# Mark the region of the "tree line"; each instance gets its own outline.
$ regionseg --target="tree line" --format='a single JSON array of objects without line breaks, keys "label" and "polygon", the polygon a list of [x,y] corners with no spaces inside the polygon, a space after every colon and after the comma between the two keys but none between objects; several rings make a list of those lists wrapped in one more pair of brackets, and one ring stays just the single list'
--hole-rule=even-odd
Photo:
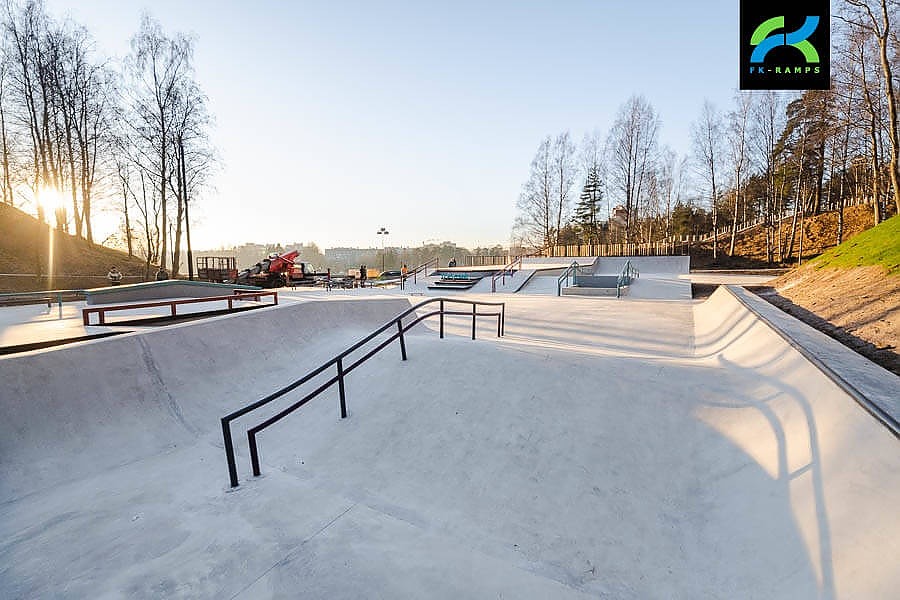
[{"label": "tree line", "polygon": [[121,215],[121,231],[110,241],[145,259],[146,272],[155,264],[179,273],[182,248],[186,246],[190,257],[190,206],[204,188],[215,165],[215,154],[209,139],[210,118],[206,98],[195,79],[193,68],[193,40],[182,33],[169,34],[148,14],[143,15],[137,31],[130,39],[130,53],[116,61],[100,56],[88,29],[68,18],[58,20],[49,14],[42,0],[7,0],[2,8],[0,52],[0,199],[11,205],[34,205],[40,219],[51,219],[45,212],[52,209],[56,227],[94,244],[95,211],[112,209]]},{"label": "tree line", "polygon": [[517,202],[517,216],[513,229],[513,242],[534,248],[573,244],[658,242],[711,233],[714,258],[722,250],[732,256],[740,223],[757,220],[764,225],[768,262],[785,262],[802,249],[795,248],[796,233],[806,217],[830,210],[840,210],[835,237],[839,244],[843,236],[843,208],[849,204],[871,204],[874,224],[893,212],[900,212],[900,178],[898,172],[897,74],[900,69],[900,45],[895,24],[900,6],[898,0],[842,0],[836,15],[833,37],[832,85],[830,90],[737,92],[730,107],[722,109],[705,100],[691,127],[691,150],[683,157],[660,143],[661,120],[651,103],[643,96],[632,96],[620,107],[610,131],[587,133],[576,147],[568,131],[541,140]]}]

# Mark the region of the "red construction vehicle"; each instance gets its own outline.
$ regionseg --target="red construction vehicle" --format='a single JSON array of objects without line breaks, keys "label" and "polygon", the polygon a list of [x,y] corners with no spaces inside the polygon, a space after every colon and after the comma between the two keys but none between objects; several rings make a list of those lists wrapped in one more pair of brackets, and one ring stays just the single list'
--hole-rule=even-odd
[{"label": "red construction vehicle", "polygon": [[197,275],[199,280],[220,283],[235,281],[238,274],[235,257],[223,257],[204,256],[196,258]]},{"label": "red construction vehicle", "polygon": [[325,277],[328,273],[316,273],[308,263],[293,261],[300,253],[295,250],[280,255],[275,253],[270,254],[267,258],[248,269],[243,270],[237,274],[236,283],[246,285],[254,285],[269,288],[280,287],[288,285],[314,285],[317,277]]}]

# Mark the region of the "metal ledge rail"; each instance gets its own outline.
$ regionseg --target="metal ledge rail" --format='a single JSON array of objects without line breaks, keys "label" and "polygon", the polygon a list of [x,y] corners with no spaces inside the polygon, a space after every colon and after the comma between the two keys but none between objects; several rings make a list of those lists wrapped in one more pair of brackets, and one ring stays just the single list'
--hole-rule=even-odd
[{"label": "metal ledge rail", "polygon": [[516,265],[518,265],[518,270],[522,270],[522,256],[518,256],[505,265],[499,273],[495,273],[492,277],[491,284],[491,292],[495,294],[497,280],[502,278],[501,284],[505,286],[506,277],[512,277],[514,274],[516,269]]},{"label": "metal ledge rail", "polygon": [[[336,367],[336,374],[304,397],[270,418],[247,430],[253,475],[260,476],[260,467],[257,440],[259,432],[279,421],[304,405],[336,383],[339,388],[341,419],[347,418],[346,395],[344,379],[351,372],[394,341],[399,339],[402,360],[408,360],[403,334],[425,319],[435,316],[440,316],[440,338],[444,338],[444,316],[449,315],[472,316],[472,340],[476,338],[476,317],[497,317],[497,336],[502,337],[505,329],[505,302],[486,302],[444,298],[434,298],[419,303],[401,313],[379,328],[347,349],[301,378],[260,400],[229,414],[221,419],[224,444],[231,488],[238,487],[239,483],[231,430],[232,421],[266,405],[292,391],[332,367]],[[350,365],[344,365],[344,359],[381,334],[393,328],[397,329],[389,337]],[[404,325],[402,320],[422,307],[434,303],[439,303],[439,309],[427,313]],[[472,306],[471,312],[445,310],[445,303],[467,304]],[[478,313],[477,306],[500,306],[500,312]]]},{"label": "metal ledge rail", "polygon": [[621,288],[627,285],[630,285],[634,278],[639,277],[639,270],[633,266],[630,260],[626,261],[626,262],[617,278],[616,287],[616,297],[619,298]]},{"label": "metal ledge rail", "polygon": [[99,325],[106,325],[106,312],[123,311],[142,308],[169,307],[171,317],[177,317],[177,307],[182,305],[223,301],[227,301],[228,310],[233,310],[233,303],[237,301],[252,300],[259,302],[262,297],[272,296],[274,306],[278,304],[277,291],[242,291],[236,290],[233,295],[173,300],[165,300],[153,302],[138,303],[82,308],[83,324],[87,326],[91,325],[90,314],[98,314]]}]

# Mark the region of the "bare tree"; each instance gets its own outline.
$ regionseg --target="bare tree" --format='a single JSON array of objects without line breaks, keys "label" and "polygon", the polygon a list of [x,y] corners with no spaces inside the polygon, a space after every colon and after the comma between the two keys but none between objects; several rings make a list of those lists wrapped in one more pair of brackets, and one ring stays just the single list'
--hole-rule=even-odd
[{"label": "bare tree", "polygon": [[624,199],[624,205],[626,210],[625,239],[626,243],[632,242],[634,223],[639,221],[638,211],[647,191],[649,177],[653,168],[657,146],[660,121],[651,104],[641,96],[632,96],[620,109],[609,135],[608,143],[611,174]]},{"label": "bare tree", "polygon": [[191,80],[192,42],[182,34],[170,39],[162,30],[161,25],[146,14],[142,18],[139,32],[131,39],[131,53],[126,60],[126,69],[129,79],[130,106],[133,117],[132,127],[142,143],[139,162],[141,170],[155,182],[155,187],[159,194],[161,242],[159,260],[162,267],[167,265],[169,213],[168,204],[171,179],[175,173],[172,157],[177,137],[176,125],[179,121],[179,98]]},{"label": "bare tree", "polygon": [[553,200],[556,217],[555,229],[557,240],[564,223],[568,218],[570,199],[570,193],[575,181],[577,170],[575,159],[575,147],[571,141],[569,131],[558,135],[554,141],[552,158],[555,183],[555,192]]},{"label": "bare tree", "polygon": [[691,130],[694,157],[701,179],[708,185],[710,193],[710,206],[712,214],[713,240],[713,259],[717,258],[718,199],[717,174],[722,158],[721,144],[723,128],[722,117],[711,102],[705,101],[701,110],[700,119],[692,125]]},{"label": "bare tree", "polygon": [[555,235],[553,227],[554,207],[553,201],[555,188],[552,152],[552,138],[548,135],[540,144],[531,164],[528,179],[524,185],[517,202],[518,214],[515,227],[525,244],[546,248],[555,245]]},{"label": "bare tree", "polygon": [[734,256],[734,251],[738,225],[743,187],[743,176],[749,165],[748,139],[752,104],[752,96],[747,93],[738,93],[735,99],[735,109],[728,114],[728,130],[729,152],[734,175],[734,197],[731,234],[729,249],[729,256]]},{"label": "bare tree", "polygon": [[891,145],[891,155],[889,173],[896,208],[900,213],[900,177],[898,173],[900,154],[900,139],[898,139],[898,125],[897,102],[893,72],[893,67],[889,58],[895,49],[891,47],[895,42],[892,21],[896,16],[900,3],[896,0],[845,0],[849,8],[841,18],[845,21],[874,37],[878,47],[878,56],[882,71],[888,115],[888,132]]}]

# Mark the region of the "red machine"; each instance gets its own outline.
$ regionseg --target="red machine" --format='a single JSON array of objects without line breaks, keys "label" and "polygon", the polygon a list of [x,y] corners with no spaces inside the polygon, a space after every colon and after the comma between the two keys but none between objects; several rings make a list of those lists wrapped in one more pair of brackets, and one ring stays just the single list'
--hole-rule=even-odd
[{"label": "red machine", "polygon": [[274,253],[252,267],[237,274],[236,284],[253,285],[269,288],[280,287],[287,285],[313,285],[317,276],[325,276],[326,274],[316,274],[308,263],[293,261],[300,253],[295,250],[279,255]]}]

